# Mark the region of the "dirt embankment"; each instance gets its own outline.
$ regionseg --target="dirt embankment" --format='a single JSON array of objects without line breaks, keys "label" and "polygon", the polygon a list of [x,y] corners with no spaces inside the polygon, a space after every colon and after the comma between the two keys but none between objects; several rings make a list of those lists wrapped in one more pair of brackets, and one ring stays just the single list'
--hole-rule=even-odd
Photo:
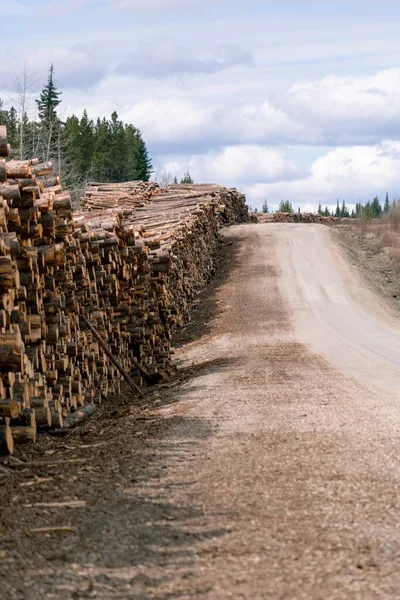
[{"label": "dirt embankment", "polygon": [[332,231],[335,238],[347,254],[354,269],[363,279],[369,287],[375,291],[380,297],[386,299],[396,310],[400,310],[400,232],[394,231],[387,225],[376,223],[375,224],[353,225],[343,225],[335,227]]}]

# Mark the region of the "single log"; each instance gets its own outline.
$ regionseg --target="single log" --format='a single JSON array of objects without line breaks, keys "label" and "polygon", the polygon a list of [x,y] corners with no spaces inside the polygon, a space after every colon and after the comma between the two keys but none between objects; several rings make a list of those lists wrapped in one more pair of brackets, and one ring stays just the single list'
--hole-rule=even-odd
[{"label": "single log", "polygon": [[3,196],[4,199],[11,201],[20,201],[21,198],[20,189],[18,185],[11,186],[3,185],[0,185],[0,196]]},{"label": "single log", "polygon": [[10,148],[8,143],[7,134],[7,129],[5,125],[0,125],[0,156],[8,156],[10,152]]},{"label": "single log", "polygon": [[6,181],[7,177],[6,163],[4,159],[0,159],[0,183]]},{"label": "single log", "polygon": [[25,444],[33,442],[34,444],[36,441],[36,426],[23,426],[11,425],[11,429],[13,438],[15,444],[19,445],[20,444]]},{"label": "single log", "polygon": [[25,179],[31,176],[31,168],[30,161],[16,161],[10,160],[12,161],[7,162],[7,168],[6,166],[7,173],[7,177],[10,178],[20,179],[21,178]]},{"label": "single log", "polygon": [[77,423],[83,420],[88,418],[96,412],[97,408],[94,404],[88,404],[80,408],[70,415],[64,419],[63,424],[63,429],[70,429],[74,427]]},{"label": "single log", "polygon": [[12,398],[8,400],[4,400],[0,401],[0,417],[5,417],[15,419],[19,416],[20,410],[20,406],[18,402]]},{"label": "single log", "polygon": [[12,454],[14,450],[14,445],[12,433],[10,426],[7,424],[4,426],[0,426],[0,454]]},{"label": "single log", "polygon": [[35,410],[35,414],[36,422],[38,428],[44,428],[51,427],[52,423],[51,410],[47,407],[38,407],[33,410]]},{"label": "single log", "polygon": [[3,369],[8,369],[19,373],[22,369],[23,351],[23,345],[20,334],[0,334],[0,367]]},{"label": "single log", "polygon": [[45,163],[40,163],[42,164],[32,166],[31,171],[32,169],[32,173],[38,176],[42,176],[51,175],[53,171],[53,166],[51,162],[47,162]]}]

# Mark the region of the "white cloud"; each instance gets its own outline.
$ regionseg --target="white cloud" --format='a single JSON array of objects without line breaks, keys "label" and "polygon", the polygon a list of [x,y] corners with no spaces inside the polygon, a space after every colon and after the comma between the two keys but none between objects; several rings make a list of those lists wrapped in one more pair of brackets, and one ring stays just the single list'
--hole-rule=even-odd
[{"label": "white cloud", "polygon": [[398,90],[400,86],[400,68],[393,68],[366,76],[350,76],[342,77],[335,75],[329,75],[319,80],[303,81],[296,83],[290,88],[285,97],[285,106],[290,115],[294,118],[301,119],[320,130],[319,136],[328,140],[350,143],[356,139],[360,141],[365,137],[367,142],[379,138],[386,137],[391,133],[400,133],[400,112],[398,106]]},{"label": "white cloud", "polygon": [[249,144],[266,144],[283,143],[295,138],[301,138],[307,134],[303,127],[291,121],[287,115],[267,102],[260,105],[248,105],[227,107],[222,104],[210,104],[193,101],[177,96],[167,98],[160,98],[152,100],[144,100],[125,110],[122,116],[127,120],[138,124],[147,140],[159,151],[165,151],[165,148],[193,151],[193,148],[210,148],[226,145]]},{"label": "white cloud", "polygon": [[320,201],[324,204],[333,206],[336,202],[336,198],[345,199],[349,206],[359,201],[366,202],[378,194],[382,200],[387,190],[392,197],[400,195],[400,141],[387,140],[377,146],[347,147],[337,148],[316,160],[312,166],[310,175],[305,178],[288,181],[276,181],[269,184],[244,185],[251,204],[261,206],[263,199],[267,198],[271,205],[277,205],[281,199],[290,199],[296,206],[300,205],[305,209],[314,210]]},{"label": "white cloud", "polygon": [[242,65],[248,65],[253,63],[253,56],[247,51],[234,44],[224,44],[216,48],[215,52],[199,53],[194,51],[189,48],[178,45],[170,39],[164,36],[147,41],[141,41],[135,49],[127,52],[122,60],[117,63],[116,72],[123,74],[132,74],[145,78],[164,78],[173,75],[188,75],[217,73],[223,70]]},{"label": "white cloud", "polygon": [[250,184],[251,182],[264,183],[294,179],[308,175],[287,158],[284,151],[255,145],[242,145],[240,146],[230,146],[203,154],[187,156],[163,157],[158,159],[157,170],[160,173],[166,172],[179,178],[184,172],[189,171],[196,182],[216,182],[229,186]]}]

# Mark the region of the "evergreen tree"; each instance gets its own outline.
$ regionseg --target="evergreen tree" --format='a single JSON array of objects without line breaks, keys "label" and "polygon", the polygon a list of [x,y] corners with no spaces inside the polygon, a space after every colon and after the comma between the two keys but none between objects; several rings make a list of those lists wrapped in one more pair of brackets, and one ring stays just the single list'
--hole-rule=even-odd
[{"label": "evergreen tree", "polygon": [[[146,182],[150,180],[150,176],[153,171],[151,158],[149,156],[147,148],[141,134],[140,130],[137,129],[135,138],[136,140],[136,146],[135,154],[137,162],[138,167],[139,179]],[[189,174],[188,173],[190,179],[190,183],[194,183]]]},{"label": "evergreen tree", "polygon": [[265,200],[262,206],[262,211],[264,214],[268,214],[269,213],[269,209],[268,205],[267,200]]},{"label": "evergreen tree", "polygon": [[8,112],[7,127],[8,139],[11,146],[14,151],[17,152],[18,142],[18,134],[19,126],[17,112],[13,105]]},{"label": "evergreen tree", "polygon": [[340,212],[339,198],[338,200],[337,198],[337,204],[335,213],[335,217],[340,217],[341,210]]},{"label": "evergreen tree", "polygon": [[326,217],[330,217],[331,215],[329,210],[327,206],[326,206],[324,211],[323,214]]},{"label": "evergreen tree", "polygon": [[390,206],[389,195],[387,191],[384,204],[384,209],[383,209],[385,213],[388,213],[390,209]]},{"label": "evergreen tree", "polygon": [[340,212],[340,217],[345,218],[349,218],[350,216],[349,212],[347,208],[344,200],[343,199],[342,206]]},{"label": "evergreen tree", "polygon": [[194,182],[194,181],[190,175],[189,171],[184,174],[184,177],[182,178],[180,183],[183,184],[193,184]]},{"label": "evergreen tree", "polygon": [[94,180],[101,182],[112,182],[111,175],[113,167],[113,159],[111,151],[111,129],[109,121],[104,118],[102,119],[98,118],[94,130],[95,143],[94,145],[92,167],[92,176]]},{"label": "evergreen tree", "polygon": [[382,208],[379,200],[378,197],[375,197],[372,202],[371,205],[371,212],[372,218],[379,218],[381,214],[382,210]]},{"label": "evergreen tree", "polygon": [[36,102],[38,109],[38,115],[41,122],[52,121],[57,120],[57,108],[61,102],[60,97],[62,93],[57,90],[54,79],[54,65],[51,63],[47,83],[40,94],[40,98]]},{"label": "evergreen tree", "polygon": [[293,209],[292,205],[290,201],[281,201],[279,205],[278,212],[294,213]]},{"label": "evergreen tree", "polygon": [[356,217],[356,213],[354,209],[352,209],[351,213],[350,218],[355,219]]},{"label": "evergreen tree", "polygon": [[373,219],[373,213],[372,209],[371,202],[367,202],[364,207],[361,207],[361,218],[364,220],[370,220],[372,217]]},{"label": "evergreen tree", "polygon": [[318,211],[317,211],[319,215],[323,215],[322,207],[321,202],[320,200],[318,207]]},{"label": "evergreen tree", "polygon": [[3,125],[7,124],[8,114],[8,113],[4,108],[4,104],[1,98],[0,99],[0,125]]},{"label": "evergreen tree", "polygon": [[61,102],[61,97],[62,92],[58,91],[54,79],[54,67],[52,63],[50,67],[47,82],[40,95],[40,97],[36,102],[38,109],[39,122],[38,153],[41,159],[47,161],[59,157],[60,149],[60,131],[61,123],[57,114],[57,108]]},{"label": "evergreen tree", "polygon": [[178,184],[178,181],[176,176],[175,175],[173,182],[175,183],[173,184]]},{"label": "evergreen tree", "polygon": [[94,146],[94,126],[93,121],[88,118],[86,108],[79,123],[79,151],[80,169],[83,177],[86,181],[90,173],[92,165]]}]

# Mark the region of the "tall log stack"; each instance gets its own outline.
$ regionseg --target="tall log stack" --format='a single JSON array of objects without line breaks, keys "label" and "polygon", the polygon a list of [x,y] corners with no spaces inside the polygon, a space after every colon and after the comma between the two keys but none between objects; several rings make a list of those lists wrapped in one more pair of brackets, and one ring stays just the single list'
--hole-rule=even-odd
[{"label": "tall log stack", "polygon": [[217,186],[171,186],[161,191],[156,184],[138,182],[119,184],[89,184],[83,201],[84,211],[73,216],[70,194],[63,191],[58,178],[53,176],[51,163],[39,164],[37,160],[23,161],[5,161],[10,152],[5,127],[0,128],[0,287],[0,453],[12,452],[14,443],[34,442],[38,428],[62,427],[64,418],[84,404],[101,402],[101,395],[120,391],[121,376],[91,331],[80,322],[80,313],[88,318],[120,364],[140,385],[144,382],[134,363],[138,362],[152,375],[166,376],[174,372],[171,360],[171,339],[174,328],[182,325],[188,320],[190,304],[214,271],[221,224],[249,220],[243,195]]},{"label": "tall log stack", "polygon": [[0,313],[0,452],[12,451],[12,440],[19,442],[35,441],[37,428],[60,427],[64,417],[94,395],[88,386],[81,383],[85,380],[86,349],[92,341],[79,327],[79,304],[82,298],[90,293],[90,282],[80,256],[79,244],[72,235],[74,230],[70,195],[63,192],[58,178],[53,176],[51,163],[41,164],[36,160],[24,161],[4,161],[9,152],[6,130],[3,125],[0,129],[0,147],[3,157],[0,162],[0,291],[2,302]]},{"label": "tall log stack", "polygon": [[[221,224],[245,221],[249,219],[244,197],[235,190],[228,190],[217,185],[191,186],[175,185],[156,191],[152,199],[135,206],[123,198],[118,200],[118,208],[86,211],[77,215],[75,221],[86,260],[89,270],[93,288],[97,289],[97,295],[91,297],[98,304],[85,307],[122,364],[133,373],[138,384],[143,384],[140,374],[132,365],[132,358],[137,359],[150,374],[168,375],[172,372],[171,359],[171,339],[174,328],[181,326],[188,320],[190,307],[196,295],[215,271],[215,257],[220,239],[219,234]],[[113,322],[113,331],[105,327]],[[94,256],[100,262],[93,266]],[[109,189],[110,197],[114,193],[110,184]]]}]

